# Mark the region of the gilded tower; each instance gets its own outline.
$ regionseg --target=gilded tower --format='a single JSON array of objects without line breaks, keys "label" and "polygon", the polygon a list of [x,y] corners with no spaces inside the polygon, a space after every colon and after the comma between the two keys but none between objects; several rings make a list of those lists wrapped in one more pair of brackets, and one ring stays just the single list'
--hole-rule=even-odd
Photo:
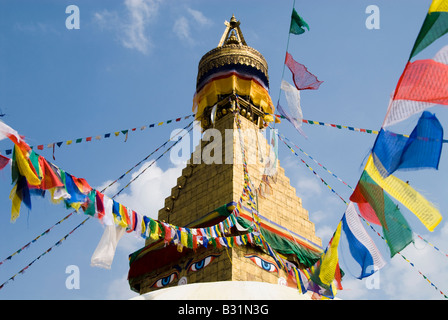
[{"label": "gilded tower", "polygon": [[[247,45],[240,28],[240,22],[232,16],[217,46],[203,56],[199,63],[195,94],[193,100],[193,110],[202,130],[202,138],[182,172],[165,203],[158,213],[158,220],[180,227],[189,234],[188,241],[197,241],[191,245],[184,245],[180,232],[177,241],[168,243],[162,239],[155,241],[148,238],[145,247],[131,254],[128,278],[131,289],[141,294],[164,288],[197,283],[212,283],[228,281],[260,282],[297,287],[295,281],[271,251],[276,252],[281,259],[299,268],[305,268],[315,264],[322,250],[321,241],[315,234],[314,226],[278,160],[275,151],[275,135],[272,130],[274,107],[269,94],[268,66],[264,57],[256,50]],[[255,240],[253,236],[261,233],[263,241],[269,242],[269,249]],[[220,244],[216,235],[225,242]]]}]

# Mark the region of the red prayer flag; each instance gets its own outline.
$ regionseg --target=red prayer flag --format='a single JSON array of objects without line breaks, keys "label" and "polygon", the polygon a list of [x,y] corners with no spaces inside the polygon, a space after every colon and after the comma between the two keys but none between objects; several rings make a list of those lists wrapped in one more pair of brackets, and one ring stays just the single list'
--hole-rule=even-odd
[{"label": "red prayer flag", "polygon": [[8,164],[10,160],[9,158],[5,157],[2,155],[0,155],[0,170],[1,170]]},{"label": "red prayer flag", "polygon": [[104,201],[104,194],[103,194],[96,190],[96,210],[97,216],[100,220],[101,219],[103,218],[105,214]]},{"label": "red prayer flag", "polygon": [[58,175],[56,174],[51,166],[44,157],[40,156],[39,155],[38,161],[42,171],[43,179],[42,177],[40,188],[44,190],[46,190],[57,187],[63,187],[64,185]]},{"label": "red prayer flag", "polygon": [[293,59],[292,55],[286,52],[285,64],[293,74],[293,81],[297,89],[300,90],[310,89],[314,90],[318,89],[323,81],[319,81],[316,76],[309,72],[307,68],[303,65],[297,62]]},{"label": "red prayer flag", "polygon": [[359,182],[354,191],[350,197],[350,201],[357,203],[360,212],[362,216],[363,217],[368,221],[375,224],[380,225],[382,225],[381,224],[374,210],[367,200],[365,198],[362,193],[360,189]]},{"label": "red prayer flag", "polygon": [[446,46],[437,53],[433,59],[417,60],[413,62],[408,62],[399,80],[389,106],[383,125],[383,127],[389,126],[408,118],[413,115],[438,104],[448,106],[448,46]]},{"label": "red prayer flag", "polygon": [[89,193],[92,189],[88,183],[84,178],[78,178],[74,176],[72,176],[73,181],[78,188],[81,193],[85,194]]}]

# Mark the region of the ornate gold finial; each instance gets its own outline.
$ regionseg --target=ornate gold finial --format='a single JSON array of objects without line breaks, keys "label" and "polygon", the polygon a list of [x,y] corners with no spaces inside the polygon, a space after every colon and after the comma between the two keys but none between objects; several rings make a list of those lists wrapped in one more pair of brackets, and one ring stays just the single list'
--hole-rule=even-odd
[{"label": "ornate gold finial", "polygon": [[[227,26],[222,36],[218,45],[219,48],[225,44],[226,44],[226,39],[228,39],[230,31],[237,39],[239,44],[246,46],[247,46],[240,28],[240,21],[237,21],[234,15],[233,14],[230,20],[230,22],[226,21],[223,23]],[[236,35],[235,33],[236,30]]]},{"label": "ornate gold finial", "polygon": [[240,28],[240,23],[233,14],[229,22],[225,21],[224,23],[226,27],[217,47],[204,55],[200,61],[198,68],[197,85],[200,85],[204,76],[216,69],[226,65],[244,65],[256,69],[262,74],[268,87],[268,66],[266,61],[262,55],[256,50],[246,44],[244,37]]},{"label": "ornate gold finial", "polygon": [[234,30],[232,30],[232,32],[230,36],[225,43],[226,45],[229,44],[239,44],[239,41],[236,35]]},{"label": "ornate gold finial", "polygon": [[[273,105],[268,92],[269,88],[268,67],[267,63],[263,55],[253,48],[248,46],[245,41],[240,28],[240,23],[233,14],[229,22],[225,21],[226,28],[217,47],[211,50],[202,57],[199,63],[196,87],[196,93],[193,102],[193,108],[196,114],[196,119],[201,121],[202,128],[205,129],[213,125],[215,120],[235,109],[234,100],[239,96],[239,104],[242,108],[241,115],[256,123],[261,128],[269,121],[267,114],[273,114]],[[261,90],[247,91],[241,88],[236,88],[234,84],[230,82],[225,85],[225,89],[214,90],[207,87],[208,82],[213,81],[215,74],[226,74],[226,72],[233,77],[238,76],[235,74],[242,74],[246,75],[250,78],[256,79],[256,86]],[[259,92],[260,95],[254,94],[255,91]]]}]

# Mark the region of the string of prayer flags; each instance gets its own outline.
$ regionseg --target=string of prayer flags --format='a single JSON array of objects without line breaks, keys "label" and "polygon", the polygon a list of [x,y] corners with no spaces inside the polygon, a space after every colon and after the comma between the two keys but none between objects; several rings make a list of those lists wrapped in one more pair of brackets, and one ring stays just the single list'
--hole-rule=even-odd
[{"label": "string of prayer flags", "polygon": [[72,211],[72,212],[56,223],[51,227],[46,230],[42,233],[36,237],[31,241],[26,244],[19,249],[17,250],[2,261],[0,261],[0,265],[1,265],[8,260],[10,260],[16,255],[20,253],[24,250],[28,248],[34,243],[41,237],[46,235],[56,226],[60,224],[67,219],[72,216],[75,211]]},{"label": "string of prayer flags", "polygon": [[424,111],[417,124],[408,138],[402,135],[398,135],[382,128],[375,142],[372,152],[373,161],[381,176],[385,178],[392,174],[397,170],[404,170],[432,168],[438,169],[439,162],[441,154],[443,139],[443,128],[435,115],[427,111]]},{"label": "string of prayer flags", "polygon": [[392,98],[389,104],[385,119],[383,125],[385,127],[395,124],[430,107],[437,105],[448,106],[448,46],[445,46],[437,53],[433,59],[418,60],[413,62],[408,62],[399,80]]},{"label": "string of prayer flags", "polygon": [[288,141],[294,146],[299,149],[299,151],[306,155],[307,157],[313,161],[322,168],[335,178],[352,190],[354,190],[348,183],[341,179],[341,178],[331,171],[325,166],[319,162],[301,148],[295,144],[295,143],[285,136],[277,132],[276,135],[276,136],[280,136],[285,140],[281,140],[289,147],[291,151],[296,152],[292,150],[286,142],[287,141]]},{"label": "string of prayer flags", "polygon": [[303,34],[305,31],[305,27],[309,32],[309,26],[303,18],[296,12],[295,8],[294,7],[291,16],[291,20],[289,33],[291,33],[297,35]]},{"label": "string of prayer flags", "polygon": [[[64,141],[60,141],[47,144],[42,144],[35,146],[30,146],[31,149],[43,150],[46,148],[54,150],[55,146],[60,147],[64,145],[72,145],[73,143],[78,144],[82,142],[90,142],[95,140],[100,141],[100,140],[109,138],[112,136],[120,137],[120,133],[127,136],[129,132],[133,132],[137,131],[137,128],[131,128],[133,129],[120,130],[99,135],[82,138],[72,139]],[[190,117],[194,117],[194,114],[193,114],[182,117],[178,117],[173,119],[154,123],[146,125],[140,127],[140,132],[148,128],[153,128],[183,120],[189,119]],[[18,133],[13,130],[12,133],[9,129],[5,130],[2,130],[2,126],[3,122],[0,121],[0,141],[2,138],[2,136],[7,136],[5,135],[9,130],[11,135],[15,133],[19,138]],[[12,153],[12,149],[6,149],[4,154],[8,155]]]},{"label": "string of prayer flags", "polygon": [[433,0],[431,4],[422,26],[412,49],[409,60],[427,47],[436,40],[441,37],[448,32],[448,0]]},{"label": "string of prayer flags", "polygon": [[10,281],[14,281],[16,276],[17,276],[24,273],[28,268],[45,255],[50,252],[56,247],[60,245],[64,241],[75,231],[85,223],[89,218],[90,217],[88,217],[79,224],[67,234],[62,238],[59,240],[52,246],[44,252],[37,257],[37,258],[32,261],[26,266],[3,283],[0,286],[0,290],[4,288],[4,286],[10,282]]},{"label": "string of prayer flags", "polygon": [[361,272],[357,279],[362,279],[371,275],[378,270],[380,270],[386,263],[370,237],[367,233],[363,226],[354,206],[353,202],[350,202],[342,219],[342,227],[348,241],[350,251],[352,256],[361,267]]},{"label": "string of prayer flags", "polygon": [[319,81],[315,75],[309,72],[307,68],[303,65],[295,61],[291,54],[286,51],[285,63],[287,67],[288,67],[292,74],[293,81],[295,85],[298,90],[308,90],[306,89],[316,90],[319,88],[323,81]]}]

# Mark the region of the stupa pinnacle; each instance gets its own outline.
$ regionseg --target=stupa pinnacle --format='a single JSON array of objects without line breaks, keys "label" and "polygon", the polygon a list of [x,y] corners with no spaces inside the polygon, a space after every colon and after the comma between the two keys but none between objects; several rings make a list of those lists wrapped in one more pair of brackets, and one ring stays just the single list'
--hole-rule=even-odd
[{"label": "stupa pinnacle", "polygon": [[[205,54],[199,62],[196,89],[193,108],[203,130],[203,137],[171,191],[171,195],[165,199],[165,206],[159,210],[158,221],[164,222],[165,236],[169,233],[173,241],[165,241],[163,236],[158,240],[147,240],[145,247],[130,255],[129,284],[134,291],[156,297],[158,289],[189,285],[193,288],[204,288],[194,293],[182,286],[182,299],[209,298],[227,299],[234,297],[235,287],[241,288],[246,284],[252,288],[256,287],[247,298],[263,298],[260,294],[267,294],[297,287],[294,275],[286,269],[284,264],[293,265],[297,268],[309,267],[316,262],[322,250],[321,241],[315,234],[314,226],[290,182],[275,156],[274,148],[265,137],[267,124],[272,121],[274,109],[268,91],[269,86],[266,60],[259,52],[247,45],[240,28],[240,23],[233,15],[229,22],[225,22],[226,28],[217,47]],[[283,265],[272,254],[272,250],[282,257]],[[266,171],[268,165],[276,167],[276,171]],[[171,298],[177,298],[175,291],[170,290]],[[294,297],[298,297],[298,291],[292,290]],[[262,241],[269,242],[269,249]]]}]

